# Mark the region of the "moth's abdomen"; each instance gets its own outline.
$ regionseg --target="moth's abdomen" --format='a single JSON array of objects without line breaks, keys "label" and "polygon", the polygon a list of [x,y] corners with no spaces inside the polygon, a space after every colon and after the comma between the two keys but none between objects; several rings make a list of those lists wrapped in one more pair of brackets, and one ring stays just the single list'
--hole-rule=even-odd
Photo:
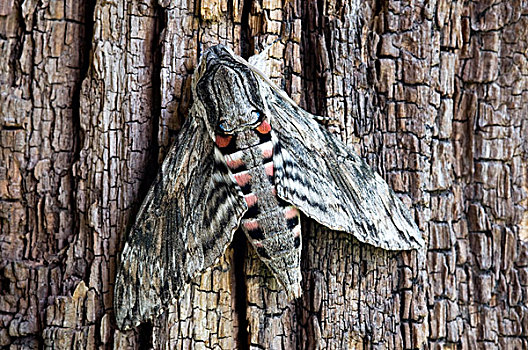
[{"label": "moth's abdomen", "polygon": [[227,165],[231,171],[236,182],[242,190],[248,209],[241,222],[242,229],[260,257],[272,271],[284,287],[291,298],[299,297],[301,293],[300,285],[301,279],[300,264],[301,242],[301,230],[298,210],[277,197],[274,183],[273,148],[270,135],[269,125],[262,125],[253,130],[246,130],[230,137],[228,142],[225,137],[218,136],[216,142],[223,154]]}]

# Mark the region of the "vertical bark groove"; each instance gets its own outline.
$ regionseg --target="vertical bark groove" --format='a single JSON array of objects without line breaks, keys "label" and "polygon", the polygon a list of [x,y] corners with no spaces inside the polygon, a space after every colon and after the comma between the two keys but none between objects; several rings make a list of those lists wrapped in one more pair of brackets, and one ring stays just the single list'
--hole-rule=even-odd
[{"label": "vertical bark groove", "polygon": [[232,246],[234,251],[233,261],[235,278],[234,282],[235,284],[235,304],[238,321],[237,348],[243,350],[249,349],[249,341],[247,315],[247,302],[246,279],[244,268],[246,262],[247,248],[247,244],[245,236],[243,232],[236,232]]}]

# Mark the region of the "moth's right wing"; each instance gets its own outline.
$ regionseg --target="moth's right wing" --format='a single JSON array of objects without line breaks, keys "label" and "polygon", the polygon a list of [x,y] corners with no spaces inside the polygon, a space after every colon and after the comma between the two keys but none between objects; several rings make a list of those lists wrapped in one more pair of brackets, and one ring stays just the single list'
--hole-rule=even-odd
[{"label": "moth's right wing", "polygon": [[169,152],[137,215],[136,221],[131,230],[123,250],[116,280],[114,295],[114,305],[117,324],[120,329],[132,328],[158,314],[179,296],[184,286],[200,273],[214,265],[224,253],[247,207],[239,188],[229,175],[228,169],[221,155],[209,137],[201,119],[191,115],[183,127],[177,140]]},{"label": "moth's right wing", "polygon": [[299,208],[303,213],[329,228],[347,232],[355,236],[359,241],[389,250],[399,250],[422,249],[425,245],[420,231],[414,222],[409,211],[383,179],[376,173],[350,148],[316,122],[315,117],[296,106],[293,101],[274,90],[268,101],[272,119],[272,140],[274,144],[273,158],[275,170],[275,182],[278,196]]}]

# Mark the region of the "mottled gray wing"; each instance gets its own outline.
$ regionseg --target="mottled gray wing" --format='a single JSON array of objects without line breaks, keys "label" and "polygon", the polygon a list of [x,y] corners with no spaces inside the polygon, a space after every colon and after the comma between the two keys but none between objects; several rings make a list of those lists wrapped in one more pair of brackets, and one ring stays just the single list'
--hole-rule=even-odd
[{"label": "mottled gray wing", "polygon": [[121,329],[129,329],[159,314],[178,297],[185,285],[201,272],[214,265],[224,253],[247,207],[239,188],[232,180],[221,155],[209,138],[201,119],[191,116],[182,129],[177,140],[169,152],[154,183],[150,189],[142,205],[123,249],[115,286],[114,302],[117,325]]},{"label": "mottled gray wing", "polygon": [[389,187],[387,183],[348,147],[316,122],[315,117],[304,111],[273,89],[268,103],[271,115],[274,149],[273,159],[275,170],[275,180],[278,196],[296,206],[308,216],[331,229],[348,232],[362,242],[389,250],[400,250],[417,249],[425,246],[422,237],[408,210]]}]

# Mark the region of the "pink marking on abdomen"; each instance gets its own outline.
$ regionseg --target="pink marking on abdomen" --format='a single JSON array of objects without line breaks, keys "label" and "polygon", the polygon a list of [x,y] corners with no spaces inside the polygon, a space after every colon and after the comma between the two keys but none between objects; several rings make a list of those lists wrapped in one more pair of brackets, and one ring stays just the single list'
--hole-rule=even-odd
[{"label": "pink marking on abdomen", "polygon": [[267,121],[263,121],[259,126],[258,125],[256,129],[259,133],[264,134],[266,134],[270,132],[271,131],[271,127],[269,123]]},{"label": "pink marking on abdomen", "polygon": [[251,175],[246,171],[236,174],[234,174],[235,179],[237,183],[240,187],[244,187],[251,179]]},{"label": "pink marking on abdomen", "polygon": [[244,196],[244,198],[248,206],[248,208],[250,208],[255,205],[258,199],[256,195],[252,193],[249,194]]},{"label": "pink marking on abdomen", "polygon": [[271,176],[273,176],[274,171],[273,162],[270,162],[264,165],[265,169],[265,171],[266,175]]},{"label": "pink marking on abdomen", "polygon": [[221,148],[224,148],[228,146],[232,138],[232,136],[231,135],[225,136],[220,135],[216,135],[215,143]]},{"label": "pink marking on abdomen", "polygon": [[297,226],[293,229],[292,233],[293,232],[294,237],[299,237],[301,234],[301,226],[299,225],[295,225]]},{"label": "pink marking on abdomen", "polygon": [[262,157],[265,159],[268,159],[272,157],[273,150],[273,146],[271,142],[267,142],[263,144],[261,144]]},{"label": "pink marking on abdomen", "polygon": [[244,162],[241,158],[236,158],[231,156],[233,155],[226,155],[225,158],[227,166],[232,170],[235,170],[242,166],[244,166],[245,163]]},{"label": "pink marking on abdomen", "polygon": [[259,228],[259,224],[258,220],[254,219],[255,220],[249,220],[245,222],[244,221],[244,226],[248,231],[252,231],[257,229]]},{"label": "pink marking on abdomen", "polygon": [[300,215],[296,207],[290,206],[291,207],[287,207],[284,212],[284,215],[286,219],[290,219],[294,217]]}]

